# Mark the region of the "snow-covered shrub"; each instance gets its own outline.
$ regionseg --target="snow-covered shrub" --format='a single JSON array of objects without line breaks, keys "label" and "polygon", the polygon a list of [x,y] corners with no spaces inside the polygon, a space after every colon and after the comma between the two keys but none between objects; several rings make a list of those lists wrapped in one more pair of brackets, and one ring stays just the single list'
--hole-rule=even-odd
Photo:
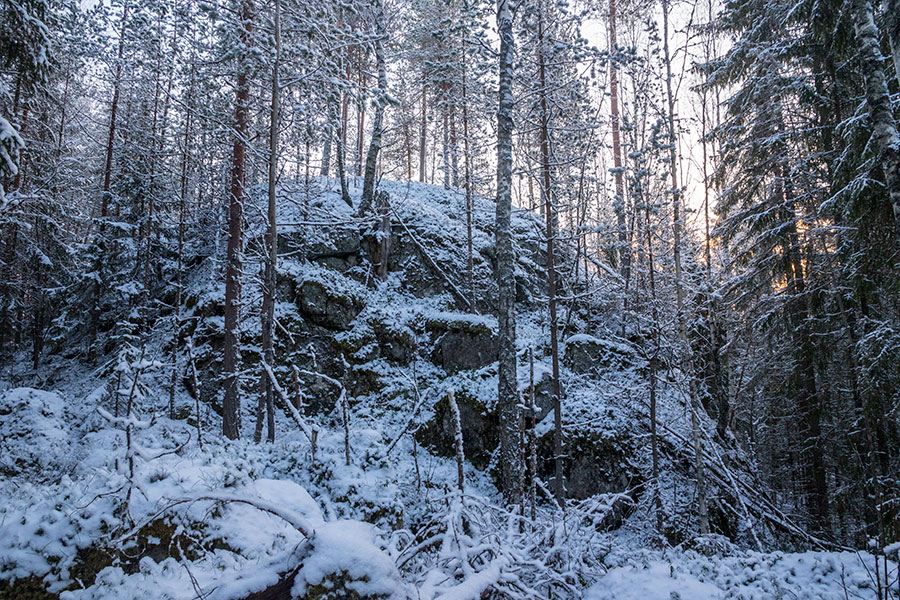
[{"label": "snow-covered shrub", "polygon": [[54,392],[25,388],[16,388],[0,394],[0,437],[3,441],[3,450],[0,454],[0,473],[9,476],[24,474],[40,479],[55,480],[71,463],[69,454],[70,434],[66,416],[64,400]]}]

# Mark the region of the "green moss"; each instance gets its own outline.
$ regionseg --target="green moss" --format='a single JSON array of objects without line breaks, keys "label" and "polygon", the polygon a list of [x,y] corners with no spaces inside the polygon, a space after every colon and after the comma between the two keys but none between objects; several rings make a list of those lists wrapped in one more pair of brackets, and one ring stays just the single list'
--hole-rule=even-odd
[{"label": "green moss", "polygon": [[355,581],[359,581],[368,582],[368,577],[361,580],[351,580],[345,572],[341,571],[340,573],[331,574],[325,577],[320,584],[313,586],[307,586],[304,594],[298,600],[379,600],[390,597],[385,595],[364,595],[347,586]]},{"label": "green moss", "polygon": [[51,600],[58,599],[60,595],[51,593],[47,590],[42,578],[33,575],[28,577],[11,580],[0,580],[0,599],[5,600]]},{"label": "green moss", "polygon": [[425,319],[425,329],[430,332],[448,332],[450,331],[468,333],[474,335],[492,334],[496,332],[483,317],[466,313],[459,313],[445,312],[432,315]]},{"label": "green moss", "polygon": [[75,582],[70,589],[77,589],[82,586],[88,586],[93,583],[98,573],[105,568],[111,566],[115,563],[117,557],[117,553],[112,553],[106,548],[99,546],[91,546],[78,549],[73,563],[69,570],[69,577]]},{"label": "green moss", "polygon": [[[201,523],[193,523],[190,528],[182,528],[169,517],[164,517],[149,523],[140,529],[127,550],[113,549],[99,544],[78,549],[72,564],[69,568],[69,576],[73,582],[69,589],[78,589],[92,585],[98,573],[108,567],[116,565],[121,567],[126,574],[138,572],[140,561],[147,556],[158,563],[170,557],[180,559],[182,555],[190,560],[197,560],[203,552],[219,548],[230,549],[222,540],[212,540],[202,546],[186,535],[186,530],[201,530],[205,526]],[[0,586],[0,599],[7,598],[2,593],[3,588]],[[9,596],[14,599],[19,596]]]}]

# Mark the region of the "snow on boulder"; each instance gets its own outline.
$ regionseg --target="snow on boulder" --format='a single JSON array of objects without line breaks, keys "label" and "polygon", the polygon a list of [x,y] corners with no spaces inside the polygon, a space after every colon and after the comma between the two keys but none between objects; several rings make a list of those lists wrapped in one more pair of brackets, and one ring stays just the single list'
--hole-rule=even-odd
[{"label": "snow on boulder", "polygon": [[70,441],[68,425],[65,421],[65,401],[57,393],[29,388],[17,388],[0,393],[0,438],[3,442],[3,450],[0,454],[0,474],[11,476],[27,473],[38,475],[43,479],[57,478],[59,473],[68,462]]},{"label": "snow on boulder", "polygon": [[400,575],[393,562],[375,543],[375,529],[372,525],[357,521],[341,520],[318,525],[309,544],[308,553],[297,572],[292,591],[292,597],[310,600],[379,600],[400,599],[406,597]]},{"label": "snow on boulder", "polygon": [[566,339],[563,360],[564,365],[574,372],[584,374],[593,372],[599,368],[609,368],[619,370],[639,366],[642,362],[634,348],[614,340],[604,339],[584,334],[576,334]]},{"label": "snow on boulder", "polygon": [[216,519],[208,525],[207,533],[227,543],[229,547],[240,551],[243,556],[256,560],[263,560],[275,549],[286,550],[302,542],[305,537],[285,518],[266,511],[266,507],[273,507],[290,517],[305,520],[312,528],[324,523],[319,505],[301,485],[289,480],[259,479],[251,482],[236,493],[236,497],[246,498],[249,503],[229,502],[222,510],[222,519]]},{"label": "snow on boulder", "polygon": [[365,287],[355,281],[330,270],[310,264],[300,264],[293,261],[285,261],[282,267],[283,278],[287,278],[292,297],[302,315],[311,322],[328,329],[339,330],[350,330],[351,323],[363,308],[366,291]]},{"label": "snow on boulder", "polygon": [[426,316],[425,328],[436,338],[433,360],[449,373],[465,370],[479,369],[497,360],[498,344],[496,319],[486,316],[463,313],[440,312]]},{"label": "snow on boulder", "polygon": [[[478,469],[484,469],[488,467],[493,453],[499,443],[500,425],[496,411],[489,409],[480,398],[467,389],[457,389],[454,396],[458,406],[466,459]],[[434,405],[434,417],[415,433],[418,441],[439,455],[449,457],[455,456],[455,426],[447,397],[443,395]]]}]

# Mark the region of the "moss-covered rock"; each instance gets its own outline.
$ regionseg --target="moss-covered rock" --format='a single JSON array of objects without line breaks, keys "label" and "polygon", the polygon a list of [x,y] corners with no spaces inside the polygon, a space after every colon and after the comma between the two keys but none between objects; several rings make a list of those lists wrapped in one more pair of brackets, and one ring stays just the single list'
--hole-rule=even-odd
[{"label": "moss-covered rock", "polygon": [[33,575],[28,577],[8,580],[0,580],[0,599],[7,600],[54,600],[59,598],[59,595],[48,591],[42,578]]},{"label": "moss-covered rock", "polygon": [[432,361],[440,365],[449,373],[482,368],[497,360],[498,340],[494,319],[482,316],[462,313],[439,313],[428,317],[425,321],[425,328],[435,339]]},{"label": "moss-covered rock", "polygon": [[[484,469],[489,465],[492,454],[499,444],[499,417],[488,409],[484,404],[464,391],[456,391],[455,398],[459,408],[465,457],[475,468]],[[445,396],[435,404],[433,418],[422,428],[418,430],[416,437],[418,441],[436,453],[443,456],[453,456],[455,452],[455,431],[448,400]]]},{"label": "moss-covered rock", "polygon": [[584,374],[593,373],[600,369],[606,369],[623,370],[628,368],[641,366],[642,362],[637,352],[631,347],[618,341],[603,339],[583,334],[570,336],[565,342],[565,349],[563,359],[563,364],[574,372]]},{"label": "moss-covered rock", "polygon": [[[593,432],[576,431],[567,432],[566,443],[568,459],[564,463],[565,467],[566,487],[568,497],[582,499],[598,494],[623,493],[640,486],[643,480],[638,469],[633,463],[634,451],[627,437],[605,437]],[[538,473],[544,481],[552,482],[555,472],[553,430],[538,438]]]}]

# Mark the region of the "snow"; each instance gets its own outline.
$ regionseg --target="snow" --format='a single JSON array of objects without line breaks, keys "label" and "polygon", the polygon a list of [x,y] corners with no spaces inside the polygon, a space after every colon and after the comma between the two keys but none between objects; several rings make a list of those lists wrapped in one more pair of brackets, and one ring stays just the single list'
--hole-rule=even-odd
[{"label": "snow", "polygon": [[703,582],[693,575],[675,572],[671,565],[660,562],[653,562],[640,568],[632,567],[615,569],[610,572],[597,584],[588,591],[586,600],[673,600],[679,598],[694,600],[719,600],[723,597],[720,589],[711,583]]},{"label": "snow", "polygon": [[69,436],[64,400],[58,393],[28,388],[16,388],[0,394],[0,437],[3,441],[3,450],[0,454],[0,473],[10,475],[25,472],[33,476],[45,476],[44,471],[60,469],[69,462],[68,450]]},{"label": "snow", "polygon": [[[556,576],[554,597],[583,597],[589,600],[833,599],[872,596],[872,555],[834,552],[750,552],[739,541],[702,552],[680,549],[649,551],[647,493],[622,529],[608,533],[599,526],[619,495],[613,492],[570,503],[563,518],[550,502],[538,504],[538,527],[520,529],[515,517],[504,511],[490,471],[466,465],[466,495],[457,495],[455,458],[438,456],[413,443],[413,434],[433,417],[435,404],[452,388],[492,409],[496,399],[496,366],[449,375],[431,361],[427,323],[496,333],[494,317],[458,311],[445,287],[415,297],[404,280],[419,264],[375,282],[359,267],[349,272],[284,257],[282,272],[296,281],[319,281],[330,291],[365,303],[347,331],[333,334],[332,342],[354,348],[346,376],[326,393],[347,394],[350,417],[351,465],[345,465],[340,405],[332,414],[287,413],[278,401],[275,444],[223,441],[218,435],[219,417],[203,404],[204,447],[199,448],[193,423],[165,418],[170,371],[160,361],[121,354],[94,373],[62,359],[46,369],[55,379],[0,391],[0,468],[17,476],[0,478],[0,581],[35,575],[66,600],[240,598],[278,582],[283,575],[297,569],[293,593],[339,582],[358,593],[395,598],[476,600],[491,589],[539,589]],[[596,440],[629,458],[620,466],[625,475],[648,473],[646,380],[632,368],[580,375],[562,365],[563,423],[570,440]],[[460,193],[433,186],[382,181],[393,207],[448,276],[459,282],[466,263]],[[672,522],[690,531],[688,519],[694,488],[688,475],[677,471],[678,449],[689,448],[690,422],[677,385],[661,380],[657,394],[661,447],[675,449],[663,457],[662,494]],[[309,223],[337,222],[360,226],[329,180],[305,199],[305,189],[281,188],[291,201],[278,202],[285,231],[302,232],[307,242],[335,248],[334,228]],[[551,374],[543,305],[518,313],[518,350],[534,349],[535,383],[543,383]],[[223,295],[220,284],[191,272],[189,279],[193,316],[203,321],[198,339],[222,329],[214,308]],[[158,552],[130,562],[122,555],[90,580],[79,582],[79,551],[102,546],[141,556],[141,544],[153,544]],[[117,368],[124,376],[121,392],[128,393],[134,369],[141,370],[133,415],[115,417],[104,372],[114,378]],[[634,350],[600,327],[582,327],[575,314],[566,344],[595,344],[631,355]],[[416,345],[407,363],[391,362],[372,339],[378,330]],[[474,250],[491,250],[492,202],[476,201]],[[518,244],[536,243],[538,229],[530,216],[514,213]],[[262,366],[279,380],[279,400],[293,391],[283,378],[290,367],[280,355],[275,365]],[[489,295],[493,284],[488,260],[475,263],[479,294]],[[125,426],[134,425],[134,482],[127,480]],[[175,527],[177,544],[158,531],[137,534],[146,524],[164,518]],[[278,302],[277,315],[285,327],[300,318],[293,302]],[[248,357],[259,320],[251,312],[244,328]],[[364,375],[377,379],[368,392],[353,392],[353,378]],[[315,463],[300,422],[319,433]],[[519,387],[526,390],[531,374],[524,358],[518,364]],[[540,268],[523,258],[518,267],[525,276],[540,276]],[[253,424],[252,403],[244,400],[244,437]],[[193,408],[195,401],[179,388],[175,406]],[[244,289],[249,307],[259,288],[251,281]],[[162,341],[152,340],[147,357],[161,356]],[[538,425],[541,434],[552,430],[552,416]],[[715,426],[704,417],[700,426],[711,432]]]},{"label": "snow", "polygon": [[399,573],[393,563],[375,543],[375,530],[370,524],[354,521],[341,520],[323,524],[317,528],[311,543],[312,547],[309,556],[305,558],[297,575],[292,592],[296,597],[302,597],[309,587],[322,585],[330,575],[344,575],[352,581],[346,586],[362,596],[380,596],[399,599],[405,596]]},{"label": "snow", "polygon": [[[14,127],[7,120],[0,116],[0,172],[8,176],[15,176],[18,172],[17,161],[14,155],[20,148],[25,147],[22,139]],[[0,190],[0,200],[2,200],[2,190]]]},{"label": "snow", "polygon": [[793,553],[736,552],[725,556],[708,556],[691,551],[672,550],[667,552],[648,552],[624,559],[627,564],[611,568],[586,594],[586,600],[720,600],[729,599],[752,600],[769,600],[775,598],[792,598],[798,600],[839,600],[868,597],[873,594],[874,582],[869,578],[874,568],[874,556],[864,553],[812,551]]}]

